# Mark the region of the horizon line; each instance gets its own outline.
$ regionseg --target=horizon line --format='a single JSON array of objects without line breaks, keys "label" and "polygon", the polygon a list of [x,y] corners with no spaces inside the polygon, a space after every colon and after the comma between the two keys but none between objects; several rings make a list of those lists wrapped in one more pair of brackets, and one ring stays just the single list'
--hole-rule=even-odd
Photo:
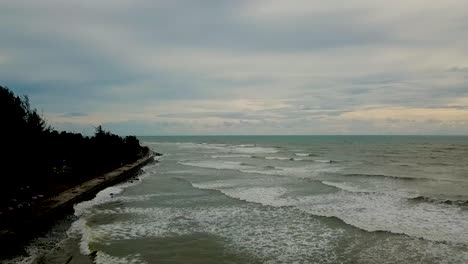
[{"label": "horizon line", "polygon": [[218,137],[237,136],[235,137],[244,136],[445,136],[464,137],[468,137],[468,134],[295,134],[291,135],[287,134],[230,134],[226,135],[220,134],[208,134],[204,135],[184,134],[180,134],[176,135],[172,134],[173,135],[134,135],[137,137],[181,137],[185,136],[190,137]]}]

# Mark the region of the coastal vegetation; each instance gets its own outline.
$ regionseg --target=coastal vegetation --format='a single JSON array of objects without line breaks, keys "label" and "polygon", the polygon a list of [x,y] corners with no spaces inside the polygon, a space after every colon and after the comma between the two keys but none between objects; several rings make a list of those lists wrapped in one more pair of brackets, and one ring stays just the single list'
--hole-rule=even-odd
[{"label": "coastal vegetation", "polygon": [[79,133],[54,130],[29,103],[28,97],[19,97],[6,87],[0,86],[0,119],[2,123],[0,130],[0,173],[1,177],[0,192],[0,223],[9,216],[26,211],[39,201],[54,195],[118,167],[135,161],[149,153],[149,149],[141,145],[138,139],[134,136],[121,137],[105,130],[101,126],[97,127],[93,136],[85,136]]}]

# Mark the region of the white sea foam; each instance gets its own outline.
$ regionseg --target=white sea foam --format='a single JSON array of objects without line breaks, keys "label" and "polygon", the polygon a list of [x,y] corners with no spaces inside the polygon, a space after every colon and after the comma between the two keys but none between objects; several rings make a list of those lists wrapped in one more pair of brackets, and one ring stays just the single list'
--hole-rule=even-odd
[{"label": "white sea foam", "polygon": [[[244,180],[234,179],[229,180],[225,180],[213,181],[202,183],[191,183],[194,188],[204,189],[217,190],[230,197],[249,202],[258,203],[264,205],[280,207],[290,205],[286,202],[291,202],[284,199],[279,199],[288,192],[286,188],[280,187],[251,187],[252,184]],[[255,182],[259,183],[257,179]]]},{"label": "white sea foam", "polygon": [[287,189],[279,187],[252,187],[250,188],[234,188],[222,189],[224,188],[218,189],[224,194],[237,199],[249,202],[259,203],[263,205],[266,205],[279,207],[288,205],[286,200],[279,198],[283,195],[287,193]]},{"label": "white sea foam", "polygon": [[[80,240],[79,244],[80,252],[86,255],[90,254],[89,243],[93,241],[93,238],[91,230],[87,224],[87,220],[82,216],[96,205],[103,204],[112,201],[133,201],[149,199],[150,197],[146,195],[130,197],[120,196],[115,196],[120,193],[126,188],[139,184],[142,180],[150,175],[150,173],[143,173],[143,174],[130,181],[122,183],[112,187],[109,187],[99,192],[94,199],[77,204],[74,207],[76,216],[80,217],[79,219],[73,222],[66,232],[68,237],[76,237]],[[33,241],[31,245],[27,246],[26,249],[28,256],[20,257],[6,261],[5,263],[13,263],[18,264],[35,263],[36,259],[42,254],[45,254],[62,241],[57,240],[56,233],[54,238],[47,237],[42,237],[36,238],[37,242]],[[157,165],[150,165],[143,168],[143,171],[150,172]]]},{"label": "white sea foam", "polygon": [[[144,179],[150,175],[150,173],[145,173],[137,177],[137,178],[105,189],[96,194],[95,198],[91,200],[85,201],[74,205],[74,213],[76,216],[80,216],[84,214],[88,210],[94,206],[117,200],[124,201],[130,199],[145,199],[148,197],[136,197],[128,198],[115,196],[118,194],[122,193],[124,189],[141,183]],[[150,168],[144,168],[144,170],[150,170]]]},{"label": "white sea foam", "polygon": [[[169,236],[169,228],[170,222],[167,220],[163,221],[161,216],[159,215],[152,214],[153,217],[157,217],[162,220],[157,224],[150,222],[151,223],[145,222],[139,223],[129,222],[125,222],[115,223],[93,227],[92,233],[94,237],[99,237],[101,241],[107,241],[124,240],[141,238],[148,237],[164,237]],[[183,234],[181,231],[179,234]]]},{"label": "white sea foam", "polygon": [[291,160],[291,158],[287,157],[265,157],[265,159],[270,160]]},{"label": "white sea foam", "polygon": [[302,158],[298,158],[282,157],[265,157],[265,159],[272,160],[283,160],[300,161],[312,161],[324,163],[331,163],[330,161],[322,160],[314,160]]},{"label": "white sea foam", "polygon": [[278,149],[271,147],[263,147],[251,144],[230,145],[224,144],[219,144],[197,143],[171,143],[176,145],[179,149],[198,150],[205,152],[212,153],[218,155],[224,155],[221,153],[230,154],[262,154],[277,153]]},{"label": "white sea foam", "polygon": [[[92,231],[94,236],[99,238],[103,241],[111,241],[157,237],[170,237],[183,235],[208,233],[223,238],[229,251],[243,251],[253,255],[267,263],[280,263],[297,261],[306,256],[310,259],[320,260],[327,259],[331,262],[335,257],[330,252],[333,248],[332,244],[337,241],[343,231],[339,229],[331,229],[317,220],[300,217],[295,210],[278,208],[271,210],[266,207],[247,205],[249,206],[170,208],[159,207],[151,208],[120,208],[123,210],[111,210],[117,214],[137,213],[140,217],[131,221],[94,226]],[[122,263],[123,258],[119,258],[98,252],[98,256],[102,257],[103,262],[96,263]],[[266,189],[261,192],[267,196],[277,196],[283,190]],[[124,258],[131,259],[142,260],[139,256],[131,255]],[[252,189],[250,196],[257,190]],[[284,225],[288,221],[288,226]]]},{"label": "white sea foam", "polygon": [[442,204],[420,203],[409,204],[406,198],[388,194],[345,192],[342,191],[330,194],[309,196],[293,201],[294,206],[316,215],[341,218],[344,222],[368,231],[376,231],[380,230],[395,233],[406,234],[410,236],[423,238],[434,241],[444,241],[468,244],[468,213],[455,206]]},{"label": "white sea foam", "polygon": [[[466,248],[468,233],[468,212],[453,205],[418,202],[409,202],[400,194],[390,192],[394,185],[384,185],[388,192],[376,193],[373,185],[386,184],[387,178],[364,186],[370,180],[366,177],[362,182],[346,181],[345,177],[332,176],[322,183],[344,190],[335,193],[300,196],[294,191],[298,178],[325,179],[319,172],[339,170],[338,164],[327,164],[331,161],[299,162],[292,164],[309,166],[277,167],[252,166],[239,162],[225,162],[218,160],[205,161],[187,161],[189,167],[179,166],[173,171],[161,173],[161,178],[173,178],[172,172],[184,167],[194,172],[194,167],[238,170],[251,173],[288,177],[276,177],[235,173],[228,179],[211,180],[226,173],[203,171],[204,175],[189,178],[198,180],[191,185],[199,189],[219,190],[219,192],[192,190],[197,195],[194,200],[185,193],[175,193],[173,199],[154,199],[154,203],[124,203],[130,201],[150,199],[152,195],[128,196],[116,195],[112,198],[103,194],[96,203],[83,206],[85,213],[79,213],[83,221],[75,225],[76,232],[82,237],[82,251],[89,252],[89,245],[119,242],[121,246],[136,239],[175,237],[182,235],[208,234],[221,238],[226,251],[256,257],[263,263],[406,263],[428,260],[437,263],[468,263]],[[193,149],[205,149],[204,154],[217,158],[231,158],[225,156],[251,156],[243,152],[236,152],[238,148],[250,149],[258,146],[225,145],[221,146],[193,145]],[[97,253],[96,263],[143,263],[143,256],[135,254],[116,257],[105,251]],[[328,225],[329,220],[312,215],[336,217],[349,224],[368,231],[382,230],[397,233],[404,233],[410,236],[388,236],[368,234],[349,227],[343,229],[334,220]],[[87,223],[85,217],[100,215],[112,220],[101,224],[97,221]],[[96,205],[118,200],[124,202],[100,206]],[[221,194],[249,203],[244,203],[224,197],[220,200]],[[431,242],[427,240],[456,242],[461,244]],[[296,160],[304,158],[308,161],[314,161],[304,155]],[[293,177],[297,177],[294,184],[290,184]],[[415,239],[411,237],[422,237],[426,239]],[[262,157],[258,162],[265,163]],[[222,199],[230,202],[225,204]]]},{"label": "white sea foam", "polygon": [[332,163],[335,161],[329,160],[317,159],[315,160],[314,161],[314,162],[325,163]]},{"label": "white sea foam", "polygon": [[305,157],[310,155],[307,153],[295,153],[296,157],[297,156]]},{"label": "white sea foam", "polygon": [[402,198],[410,199],[420,196],[418,193],[411,192],[407,190],[393,188],[391,185],[384,185],[384,183],[378,186],[368,185],[363,184],[360,182],[347,182],[325,181],[321,181],[323,184],[334,187],[341,190],[349,192],[364,193],[373,193],[391,195]]},{"label": "white sea foam", "polygon": [[[231,251],[251,254],[265,263],[299,263],[305,259],[313,263],[340,263],[344,260],[336,248],[344,246],[340,242],[345,232],[342,228],[326,226],[320,219],[308,217],[306,212],[314,214],[339,217],[348,223],[346,216],[353,220],[349,223],[360,227],[358,221],[364,226],[370,225],[369,231],[379,230],[382,219],[389,218],[385,226],[392,221],[400,221],[390,226],[403,225],[429,217],[420,230],[437,232],[430,229],[431,213],[409,221],[389,217],[400,203],[396,198],[387,195],[374,197],[370,195],[352,199],[339,192],[335,194],[288,198],[288,190],[284,187],[251,187],[241,179],[230,179],[193,184],[196,188],[218,190],[225,195],[251,203],[236,206],[232,205],[176,207],[156,206],[151,208],[121,207],[94,211],[99,214],[133,215],[137,217],[125,217],[126,221],[120,221],[88,227],[88,236],[96,243],[156,237],[160,238],[184,235],[208,233],[223,238],[227,248]],[[384,256],[388,263],[393,263],[406,258],[395,255],[389,246],[396,245],[401,237],[393,236],[384,241],[388,247],[384,249],[380,247],[365,247],[364,252],[359,243],[354,250],[354,245],[359,239],[352,241],[344,247],[358,252],[355,256],[356,261],[372,259],[374,255]],[[422,252],[427,242],[423,240],[408,241],[408,237],[400,243],[421,244],[412,251],[399,252],[405,256],[413,253],[417,256],[442,256],[455,252],[459,255],[451,256],[451,260],[467,259],[451,248],[437,245],[428,252]],[[122,257],[104,256],[105,263],[119,263],[123,259],[139,261],[139,256],[129,255]],[[444,231],[452,222],[445,226],[436,226]],[[467,233],[462,229],[458,234],[462,237]],[[403,214],[410,214],[411,209],[407,209]],[[421,209],[416,209],[415,215],[421,213]],[[452,220],[463,222],[461,217]],[[437,207],[423,209],[432,211]],[[379,212],[369,214],[368,210]],[[459,224],[460,229],[465,224]],[[401,218],[405,215],[397,215]]]},{"label": "white sea foam", "polygon": [[230,149],[230,152],[239,153],[259,154],[263,154],[276,153],[278,152],[278,150],[274,148],[268,147],[234,147]]},{"label": "white sea foam", "polygon": [[336,182],[326,181],[322,181],[323,184],[338,188],[339,189],[351,192],[361,192],[365,191],[365,190],[358,188],[354,186],[350,186],[350,184],[345,182]]},{"label": "white sea foam", "polygon": [[74,211],[76,216],[80,216],[85,213],[88,209],[100,204],[106,203],[112,200],[114,195],[121,193],[123,190],[123,188],[115,187],[108,187],[97,194],[94,199],[82,202],[74,205]]},{"label": "white sea foam", "polygon": [[242,144],[238,145],[235,146],[239,147],[254,147],[257,145],[253,144]]},{"label": "white sea foam", "polygon": [[90,251],[89,245],[92,240],[91,230],[87,225],[87,221],[85,218],[81,218],[72,223],[72,224],[70,228],[67,232],[68,236],[71,237],[78,237],[80,240],[79,244],[80,252],[85,255],[87,255],[91,254],[91,249]]},{"label": "white sea foam", "polygon": [[[341,263],[350,257],[347,253],[342,256],[334,250],[338,247],[344,246],[348,250],[358,252],[352,256],[358,263],[371,261],[375,255],[385,256],[385,263],[396,263],[401,259],[403,264],[411,254],[417,256],[433,256],[445,258],[447,253],[447,260],[453,260],[440,263],[463,263],[468,257],[459,254],[453,247],[442,244],[430,244],[423,240],[408,241],[409,238],[395,236],[379,241],[379,247],[367,246],[363,248],[358,239],[351,241],[345,245],[339,244],[345,234],[344,230],[336,227],[332,228],[326,225],[320,220],[308,217],[292,207],[266,207],[253,204],[248,204],[237,206],[231,206],[172,208],[161,207],[147,208],[122,208],[118,210],[110,210],[116,214],[138,214],[139,217],[131,221],[114,223],[93,227],[93,234],[99,237],[104,241],[109,241],[158,237],[170,237],[183,235],[207,233],[223,238],[229,251],[238,251],[250,254],[258,258],[264,263],[300,263],[305,259],[313,263]],[[285,190],[267,189],[260,191],[262,197],[267,196],[266,204],[272,204],[271,200],[281,199],[281,195]],[[250,190],[237,192],[234,196],[241,196],[255,199],[255,194],[260,190]],[[394,253],[394,247],[401,247],[398,254]],[[419,245],[407,250],[405,245],[415,245]],[[430,251],[423,251],[429,246]],[[298,203],[298,201],[287,201],[293,203]],[[133,255],[129,256],[139,259]]]},{"label": "white sea foam", "polygon": [[325,181],[324,183],[350,192],[341,191],[333,193],[294,198],[290,198],[283,196],[289,191],[282,187],[249,187],[233,188],[229,186],[217,185],[205,186],[205,188],[215,189],[230,197],[249,202],[253,202],[275,207],[292,206],[316,215],[339,218],[349,224],[368,231],[388,231],[394,233],[406,234],[410,236],[423,238],[434,241],[444,241],[468,244],[468,222],[462,219],[468,219],[468,212],[461,210],[455,206],[443,204],[417,203],[412,204],[408,203],[406,197],[399,196],[398,193],[387,194],[371,193],[363,193],[358,189],[344,183],[329,182]]},{"label": "white sea foam", "polygon": [[230,246],[230,250],[236,250],[248,252],[265,263],[300,263],[305,258],[314,263],[323,262],[332,262],[337,258],[332,253],[333,246],[341,237],[343,230],[330,228],[314,219],[303,218],[288,208],[275,208],[271,210],[265,207],[250,207],[215,208],[210,210],[196,210],[192,214],[199,224],[203,231],[223,237]]},{"label": "white sea foam", "polygon": [[265,175],[286,176],[290,176],[300,178],[314,178],[321,174],[319,173],[330,172],[335,172],[341,169],[338,167],[331,167],[325,164],[315,164],[311,165],[292,167],[276,167],[273,169],[267,170],[263,170],[256,168],[249,169],[251,168],[242,169],[241,171],[247,173],[261,174]]},{"label": "white sea foam", "polygon": [[[114,239],[118,240],[185,235],[196,233],[207,233],[222,237],[229,246],[229,250],[238,250],[247,252],[267,263],[293,263],[307,259],[312,262],[323,263],[340,263],[340,256],[336,254],[335,250],[345,231],[338,228],[330,228],[317,219],[306,217],[290,207],[277,207],[273,208],[252,206],[248,206],[239,206],[180,209],[154,208],[136,208],[120,211],[124,213],[134,212],[145,216],[141,223],[124,222],[99,228],[98,233],[109,239]],[[434,255],[443,256],[451,251],[451,248],[443,245],[433,245],[430,252],[421,252],[421,248],[425,248],[427,243],[420,240],[415,240],[408,245],[417,243],[422,244],[403,253],[404,248],[400,250],[400,254],[394,254],[392,248],[398,245],[399,237],[393,237],[383,241],[387,248],[375,247],[364,247],[365,253],[359,253],[355,258],[359,260],[370,260],[374,254],[385,255],[389,263],[393,263],[397,260],[405,260],[411,252],[417,256],[426,255]],[[456,255],[448,259],[458,260],[464,256]],[[351,250],[355,246],[354,242],[345,246]],[[267,195],[277,197],[279,192],[273,191],[274,195]],[[249,192],[248,197],[252,197],[253,192]],[[261,193],[267,193],[273,190],[268,190]],[[464,263],[462,262],[446,262],[450,263]],[[272,203],[268,200],[267,205]]]},{"label": "white sea foam", "polygon": [[[85,201],[74,205],[75,216],[81,217],[75,221],[67,232],[68,236],[78,235],[80,238],[80,250],[83,254],[87,255],[91,253],[89,248],[89,244],[91,241],[93,236],[92,235],[90,229],[87,225],[86,218],[83,216],[88,212],[94,207],[98,205],[103,204],[115,200],[114,196],[123,192],[123,190],[129,187],[134,186],[140,183],[147,177],[151,174],[147,171],[151,171],[154,165],[150,165],[142,168],[142,170],[147,172],[130,181],[119,184],[115,186],[109,187],[101,191],[91,200]],[[141,196],[139,197],[118,197],[119,201],[132,200],[142,200],[150,198],[148,197]]]},{"label": "white sea foam", "polygon": [[274,153],[278,151],[274,148],[266,147],[260,147],[255,145],[249,144],[232,145],[220,144],[197,143],[177,143],[178,147],[184,149],[197,149],[214,150],[222,152],[226,152],[249,153]]},{"label": "white sea foam", "polygon": [[236,187],[242,184],[245,184],[245,182],[241,180],[235,179],[228,179],[230,180],[225,180],[211,181],[199,183],[191,183],[192,186],[196,188],[200,189],[217,190],[225,188],[229,188]]},{"label": "white sea foam", "polygon": [[5,264],[34,264],[38,263],[38,259],[42,259],[42,256],[49,253],[49,252],[63,241],[66,237],[65,231],[69,226],[69,222],[71,217],[66,217],[66,218],[55,223],[55,225],[43,235],[39,237],[32,239],[29,244],[24,246],[24,252],[28,255],[22,256],[18,256],[11,259],[6,260],[4,259],[0,260],[0,263]]},{"label": "white sea foam", "polygon": [[239,171],[246,173],[253,174],[272,175],[278,176],[283,175],[284,175],[279,168],[274,167],[272,168],[259,169],[257,168],[242,169]]}]

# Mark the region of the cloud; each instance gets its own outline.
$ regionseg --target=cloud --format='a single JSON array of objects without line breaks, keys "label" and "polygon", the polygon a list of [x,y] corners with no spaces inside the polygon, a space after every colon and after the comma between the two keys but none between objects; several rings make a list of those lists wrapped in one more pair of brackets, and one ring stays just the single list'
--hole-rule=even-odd
[{"label": "cloud", "polygon": [[[18,93],[30,95],[31,103],[39,108],[51,123],[56,127],[87,130],[98,124],[107,124],[120,133],[157,134],[205,134],[230,133],[253,134],[381,133],[389,126],[392,133],[468,133],[464,118],[468,88],[466,69],[468,62],[467,2],[455,0],[429,3],[419,0],[389,2],[364,0],[343,1],[267,0],[197,2],[189,1],[107,1],[7,0],[0,3],[0,81]],[[416,128],[413,123],[420,123],[421,130]]]},{"label": "cloud", "polygon": [[433,123],[439,123],[468,125],[468,109],[452,108],[420,108],[398,107],[380,107],[378,108],[368,108],[358,109],[341,114],[340,117],[345,120],[356,121],[396,122]]}]

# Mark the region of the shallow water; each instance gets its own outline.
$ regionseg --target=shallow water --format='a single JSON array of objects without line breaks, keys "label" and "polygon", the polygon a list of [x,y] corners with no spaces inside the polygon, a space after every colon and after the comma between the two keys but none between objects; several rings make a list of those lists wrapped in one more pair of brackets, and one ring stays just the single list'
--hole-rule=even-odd
[{"label": "shallow water", "polygon": [[[95,252],[94,263],[468,263],[468,137],[319,137],[147,137],[141,139],[153,149],[165,154],[159,163],[145,167],[139,179],[104,190],[93,200],[76,205],[74,220],[61,244],[52,251],[34,252],[51,263],[61,263],[71,255],[76,256],[71,263],[82,263],[78,256]],[[27,263],[32,259],[19,258],[15,260]],[[61,256],[60,260],[53,260],[50,255]]]}]

